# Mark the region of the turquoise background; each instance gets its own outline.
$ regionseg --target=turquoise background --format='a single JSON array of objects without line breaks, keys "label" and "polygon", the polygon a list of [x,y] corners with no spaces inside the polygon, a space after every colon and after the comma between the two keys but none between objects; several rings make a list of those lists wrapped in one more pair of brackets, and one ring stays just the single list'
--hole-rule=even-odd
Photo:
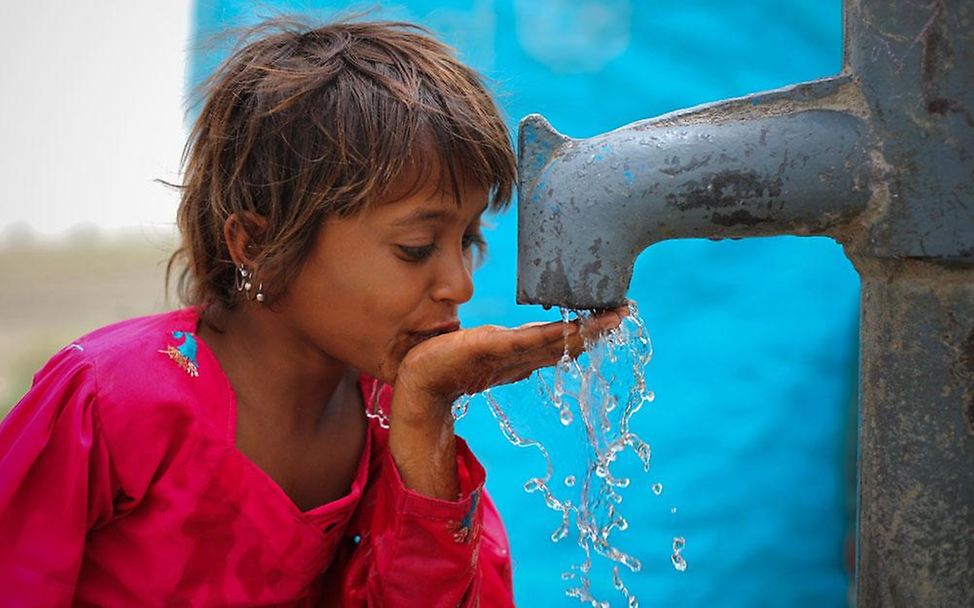
[{"label": "turquoise background", "polygon": [[[828,239],[783,237],[729,241],[672,241],[653,246],[638,259],[630,293],[648,324],[657,351],[647,375],[657,403],[638,415],[637,431],[654,446],[651,474],[636,477],[623,507],[632,527],[618,538],[645,563],[641,573],[624,577],[644,606],[845,606],[848,582],[843,545],[850,523],[848,477],[843,468],[854,393],[858,278],[837,244]],[[675,2],[520,0],[411,1],[373,10],[370,17],[414,20],[432,29],[489,78],[512,127],[525,113],[540,112],[561,132],[574,137],[586,137],[671,110],[835,74],[841,67],[841,4],[839,0],[683,0]],[[520,486],[541,462],[507,444],[481,402],[475,402],[459,427],[489,471],[489,488],[505,519],[512,542],[517,600],[524,606],[572,606],[559,575],[579,554],[570,542],[552,544],[547,537],[558,522],[537,495],[525,495]],[[462,311],[464,324],[498,323],[509,325],[556,317],[558,313],[514,304],[516,217],[512,207],[486,231],[491,251],[476,277],[477,295]],[[196,36],[284,11],[327,18],[337,12],[377,6],[330,2],[198,0],[195,5]],[[505,404],[530,418],[535,394],[529,388],[504,391]],[[223,55],[219,48],[194,53],[191,80],[197,83]],[[678,574],[669,563],[671,538],[685,536],[688,571]],[[648,492],[650,482],[664,483],[661,497]],[[622,606],[620,596],[604,590],[601,597]],[[604,576],[595,587],[606,590]]]}]

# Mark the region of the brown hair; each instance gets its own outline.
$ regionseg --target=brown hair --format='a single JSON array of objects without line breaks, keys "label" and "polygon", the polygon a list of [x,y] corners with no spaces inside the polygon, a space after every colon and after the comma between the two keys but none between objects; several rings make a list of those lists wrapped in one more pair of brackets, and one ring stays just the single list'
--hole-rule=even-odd
[{"label": "brown hair", "polygon": [[[491,210],[503,208],[511,199],[516,166],[506,126],[478,74],[458,61],[450,48],[432,38],[428,31],[411,23],[342,21],[316,28],[292,19],[274,19],[249,30],[233,53],[200,88],[206,101],[189,137],[183,157],[184,178],[177,222],[183,241],[168,263],[167,279],[175,265],[183,265],[177,288],[182,302],[203,307],[210,319],[236,306],[235,271],[222,230],[231,213],[241,220],[253,245],[254,265],[263,281],[266,303],[283,293],[310,252],[322,221],[329,215],[351,216],[374,202],[403,197],[401,181],[413,174],[413,193],[437,170],[440,187],[459,193],[458,180],[468,180],[488,190]],[[265,219],[264,229],[246,223],[255,214]]]}]

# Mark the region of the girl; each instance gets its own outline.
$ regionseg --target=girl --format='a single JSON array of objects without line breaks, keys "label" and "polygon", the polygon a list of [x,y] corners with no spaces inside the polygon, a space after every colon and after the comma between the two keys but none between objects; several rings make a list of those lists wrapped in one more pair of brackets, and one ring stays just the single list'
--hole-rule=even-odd
[{"label": "girl", "polygon": [[[0,427],[0,590],[8,605],[194,606],[198,605],[501,606],[512,604],[510,557],[500,517],[483,488],[485,473],[463,441],[454,435],[450,405],[458,396],[520,379],[558,360],[566,347],[576,356],[584,346],[580,328],[556,323],[460,330],[457,308],[472,296],[471,270],[483,211],[503,209],[511,196],[516,168],[504,123],[477,75],[418,27],[402,23],[344,22],[317,28],[279,22],[263,25],[210,77],[204,105],[187,147],[178,222],[183,240],[170,265],[183,266],[179,290],[188,308],[104,327],[63,348],[37,375],[31,389]],[[585,330],[598,334],[619,324],[622,310],[599,315]]]}]

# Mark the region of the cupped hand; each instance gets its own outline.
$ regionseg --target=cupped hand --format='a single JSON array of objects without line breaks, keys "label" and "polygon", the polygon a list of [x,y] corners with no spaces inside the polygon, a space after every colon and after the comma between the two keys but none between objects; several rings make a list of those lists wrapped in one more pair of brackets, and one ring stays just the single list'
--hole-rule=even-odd
[{"label": "cupped hand", "polygon": [[517,381],[528,377],[534,370],[556,364],[566,351],[575,358],[584,350],[586,341],[591,341],[619,325],[628,313],[626,306],[597,314],[586,321],[583,326],[576,320],[566,325],[562,322],[532,323],[513,328],[494,326],[483,326],[436,336],[417,345],[409,351],[399,367],[394,392],[402,392],[435,402],[452,403],[459,395],[476,393],[492,387]]},{"label": "cupped hand", "polygon": [[596,315],[585,322],[583,327],[576,321],[566,325],[562,322],[529,324],[514,328],[484,326],[433,337],[413,347],[400,364],[395,382],[390,419],[389,448],[405,487],[424,495],[445,500],[454,500],[458,497],[459,485],[455,461],[456,448],[450,406],[457,397],[525,378],[537,369],[555,364],[567,351],[572,356],[578,356],[589,341],[619,325],[628,312],[626,306]]}]

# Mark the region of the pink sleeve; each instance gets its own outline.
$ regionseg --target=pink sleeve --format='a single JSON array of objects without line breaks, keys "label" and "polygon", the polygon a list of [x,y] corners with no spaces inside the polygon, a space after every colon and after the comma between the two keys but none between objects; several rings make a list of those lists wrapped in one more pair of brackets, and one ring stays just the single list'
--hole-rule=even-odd
[{"label": "pink sleeve", "polygon": [[55,355],[35,377],[33,386],[0,425],[0,586],[5,602],[19,606],[70,605],[81,566],[87,531],[111,519],[113,498],[112,479],[107,447],[101,437],[96,409],[96,389],[93,371],[79,345],[72,345]]},{"label": "pink sleeve", "polygon": [[364,602],[345,597],[346,605],[386,606],[427,608],[489,606],[502,608],[513,605],[509,555],[506,538],[497,513],[484,491],[485,472],[462,439],[457,438],[457,462],[461,493],[458,501],[443,501],[424,496],[405,488],[390,453],[385,451],[376,485],[375,506],[370,524],[352,561],[350,572],[358,570],[364,584]]}]

